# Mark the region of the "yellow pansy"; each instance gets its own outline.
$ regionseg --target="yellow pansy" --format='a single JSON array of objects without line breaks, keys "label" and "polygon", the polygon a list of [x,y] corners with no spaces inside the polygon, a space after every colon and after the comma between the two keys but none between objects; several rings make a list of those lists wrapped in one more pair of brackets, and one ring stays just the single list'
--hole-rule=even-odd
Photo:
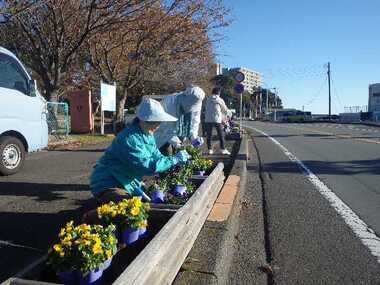
[{"label": "yellow pansy", "polygon": [[140,197],[133,197],[132,199],[132,203],[134,207],[140,208],[142,204],[141,199]]},{"label": "yellow pansy", "polygon": [[136,207],[133,207],[130,212],[132,216],[136,216],[140,213],[140,209]]},{"label": "yellow pansy", "polygon": [[106,255],[108,259],[112,257],[112,250],[106,250]]},{"label": "yellow pansy", "polygon": [[73,229],[73,223],[75,222],[71,221],[70,222],[66,224],[66,232],[71,232]]},{"label": "yellow pansy", "polygon": [[60,252],[62,251],[62,246],[59,244],[55,244],[53,247],[54,250],[59,253]]},{"label": "yellow pansy", "polygon": [[102,254],[103,252],[103,250],[100,243],[96,243],[94,244],[92,249],[94,254]]},{"label": "yellow pansy", "polygon": [[66,233],[66,232],[65,228],[61,228],[59,235],[59,237],[63,237]]}]

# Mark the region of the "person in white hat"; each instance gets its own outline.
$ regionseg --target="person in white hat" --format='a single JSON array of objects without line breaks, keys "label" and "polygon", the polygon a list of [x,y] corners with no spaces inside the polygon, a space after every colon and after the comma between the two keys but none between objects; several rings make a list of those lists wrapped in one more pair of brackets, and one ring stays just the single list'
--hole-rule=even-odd
[{"label": "person in white hat", "polygon": [[179,120],[177,121],[168,121],[162,124],[158,130],[154,133],[157,145],[164,153],[169,153],[171,152],[166,150],[171,146],[177,148],[181,146],[183,140],[187,139],[196,147],[200,147],[204,142],[203,138],[198,135],[201,116],[202,102],[205,97],[205,93],[199,86],[191,85],[184,90],[185,91],[165,96],[161,103],[165,111]]},{"label": "person in white hat", "polygon": [[165,112],[161,104],[156,100],[145,98],[138,107],[137,112],[137,117],[117,135],[95,166],[90,179],[90,189],[97,200],[101,203],[106,203],[110,201],[119,201],[124,198],[132,196],[142,196],[148,198],[142,190],[141,185],[142,176],[147,176],[166,171],[176,164],[183,163],[189,159],[189,154],[185,151],[181,151],[172,156],[163,156],[157,147],[153,134],[160,127],[160,122],[177,121],[176,118]]}]

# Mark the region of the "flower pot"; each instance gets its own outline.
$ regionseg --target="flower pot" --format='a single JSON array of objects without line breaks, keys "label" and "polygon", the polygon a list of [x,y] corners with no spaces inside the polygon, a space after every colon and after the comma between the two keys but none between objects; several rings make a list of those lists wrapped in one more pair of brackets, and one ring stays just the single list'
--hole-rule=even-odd
[{"label": "flower pot", "polygon": [[104,271],[110,267],[112,262],[112,257],[110,258],[103,262],[103,264],[99,267]]},{"label": "flower pot", "polygon": [[205,171],[203,170],[197,170],[193,172],[194,175],[203,176],[205,175]]},{"label": "flower pot", "polygon": [[77,271],[70,271],[66,272],[59,272],[57,273],[59,281],[63,284],[68,285],[76,285],[77,283],[78,275]]},{"label": "flower pot", "polygon": [[186,194],[186,190],[187,190],[186,186],[181,184],[177,184],[172,190],[172,194],[176,196],[182,196]]},{"label": "flower pot", "polygon": [[82,285],[95,285],[100,284],[102,275],[103,274],[103,270],[99,268],[92,270],[88,273],[85,275],[80,274],[79,279],[79,284]]},{"label": "flower pot", "polygon": [[128,245],[130,245],[137,241],[139,237],[140,230],[139,228],[133,229],[135,228],[125,228],[122,232],[122,242]]},{"label": "flower pot", "polygon": [[151,195],[151,199],[153,203],[164,203],[165,199],[165,193],[162,191],[157,190],[157,191],[152,192]]}]

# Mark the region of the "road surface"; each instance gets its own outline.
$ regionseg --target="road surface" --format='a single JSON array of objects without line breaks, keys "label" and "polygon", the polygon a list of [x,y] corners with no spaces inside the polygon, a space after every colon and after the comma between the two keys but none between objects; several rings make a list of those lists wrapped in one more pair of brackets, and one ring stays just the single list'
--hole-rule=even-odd
[{"label": "road surface", "polygon": [[31,154],[27,157],[23,169],[15,175],[0,178],[0,272],[0,283],[34,260],[47,252],[47,246],[52,244],[57,236],[60,227],[66,222],[72,219],[78,221],[85,210],[96,206],[88,188],[88,177],[94,164],[106,146],[105,144],[82,149],[63,151],[45,151]]},{"label": "road surface", "polygon": [[[380,128],[357,125],[325,124],[278,124],[258,122],[244,122],[245,126],[253,132],[255,157],[258,161],[262,183],[266,220],[267,258],[274,273],[269,276],[269,284],[380,284]],[[246,255],[243,260],[232,269],[232,277],[240,278],[240,283],[248,282],[251,278],[248,272],[258,269],[245,267],[251,257]],[[245,232],[252,222],[242,220],[241,231]],[[254,165],[250,171],[258,171]],[[340,202],[344,202],[348,207],[344,208]]]}]

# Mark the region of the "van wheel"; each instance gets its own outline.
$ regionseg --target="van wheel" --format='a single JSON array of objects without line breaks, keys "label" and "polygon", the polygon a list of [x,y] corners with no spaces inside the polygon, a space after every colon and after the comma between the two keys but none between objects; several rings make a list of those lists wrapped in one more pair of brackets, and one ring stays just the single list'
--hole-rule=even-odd
[{"label": "van wheel", "polygon": [[20,140],[14,137],[10,136],[4,136],[0,138],[0,174],[5,175],[10,175],[18,172],[22,165],[25,158],[25,150],[24,146]]}]

